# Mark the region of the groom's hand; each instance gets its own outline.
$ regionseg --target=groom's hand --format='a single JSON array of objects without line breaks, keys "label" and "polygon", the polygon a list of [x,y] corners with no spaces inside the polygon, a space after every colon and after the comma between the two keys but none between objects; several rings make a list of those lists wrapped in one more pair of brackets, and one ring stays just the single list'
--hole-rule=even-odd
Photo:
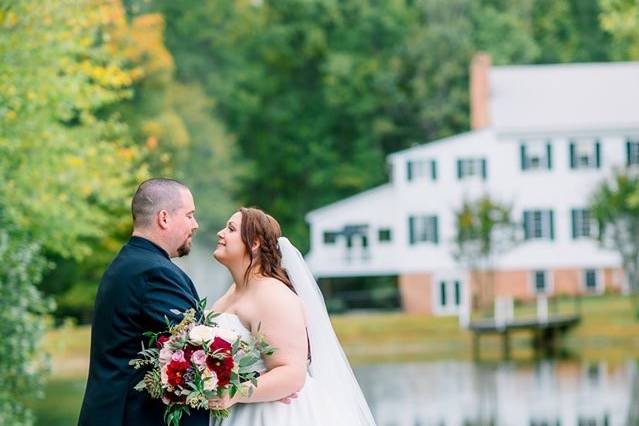
[{"label": "groom's hand", "polygon": [[283,403],[288,405],[289,404],[295,399],[299,396],[298,395],[297,393],[292,393],[292,394],[285,397],[279,400],[279,402]]}]

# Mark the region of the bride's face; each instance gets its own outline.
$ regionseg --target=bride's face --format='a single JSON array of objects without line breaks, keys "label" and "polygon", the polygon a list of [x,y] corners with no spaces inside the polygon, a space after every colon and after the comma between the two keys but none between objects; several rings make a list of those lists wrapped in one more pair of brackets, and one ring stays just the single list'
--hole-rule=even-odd
[{"label": "bride's face", "polygon": [[216,260],[225,265],[229,265],[229,264],[242,259],[247,253],[246,249],[241,237],[241,232],[242,214],[239,212],[235,212],[229,219],[226,226],[217,233],[218,239],[218,243],[213,254]]}]

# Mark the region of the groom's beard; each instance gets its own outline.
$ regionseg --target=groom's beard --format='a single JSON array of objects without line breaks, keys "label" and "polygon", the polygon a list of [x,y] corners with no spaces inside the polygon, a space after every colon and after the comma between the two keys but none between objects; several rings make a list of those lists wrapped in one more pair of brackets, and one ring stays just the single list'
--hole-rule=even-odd
[{"label": "groom's beard", "polygon": [[193,234],[191,234],[177,250],[178,256],[178,257],[182,257],[188,255],[190,252],[192,244],[192,240],[191,239]]}]

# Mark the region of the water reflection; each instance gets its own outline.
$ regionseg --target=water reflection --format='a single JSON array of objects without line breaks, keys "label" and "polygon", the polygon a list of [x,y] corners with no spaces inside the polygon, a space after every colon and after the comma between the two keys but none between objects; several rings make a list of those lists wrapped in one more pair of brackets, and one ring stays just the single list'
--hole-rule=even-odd
[{"label": "water reflection", "polygon": [[592,426],[639,425],[639,376],[636,362],[632,361],[616,364],[600,363],[580,363],[576,361],[543,361],[533,365],[518,365],[510,362],[492,365],[463,362],[437,362],[417,364],[386,364],[357,367],[356,373],[379,426],[468,426],[472,425],[539,426]]}]

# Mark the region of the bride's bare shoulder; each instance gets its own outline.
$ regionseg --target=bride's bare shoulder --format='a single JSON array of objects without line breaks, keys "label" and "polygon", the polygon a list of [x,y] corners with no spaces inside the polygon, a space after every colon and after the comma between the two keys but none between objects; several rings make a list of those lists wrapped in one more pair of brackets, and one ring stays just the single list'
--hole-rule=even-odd
[{"label": "bride's bare shoulder", "polygon": [[283,282],[275,278],[267,277],[256,283],[254,291],[255,297],[272,305],[287,304],[291,304],[296,305],[300,303],[299,299],[295,293]]}]

